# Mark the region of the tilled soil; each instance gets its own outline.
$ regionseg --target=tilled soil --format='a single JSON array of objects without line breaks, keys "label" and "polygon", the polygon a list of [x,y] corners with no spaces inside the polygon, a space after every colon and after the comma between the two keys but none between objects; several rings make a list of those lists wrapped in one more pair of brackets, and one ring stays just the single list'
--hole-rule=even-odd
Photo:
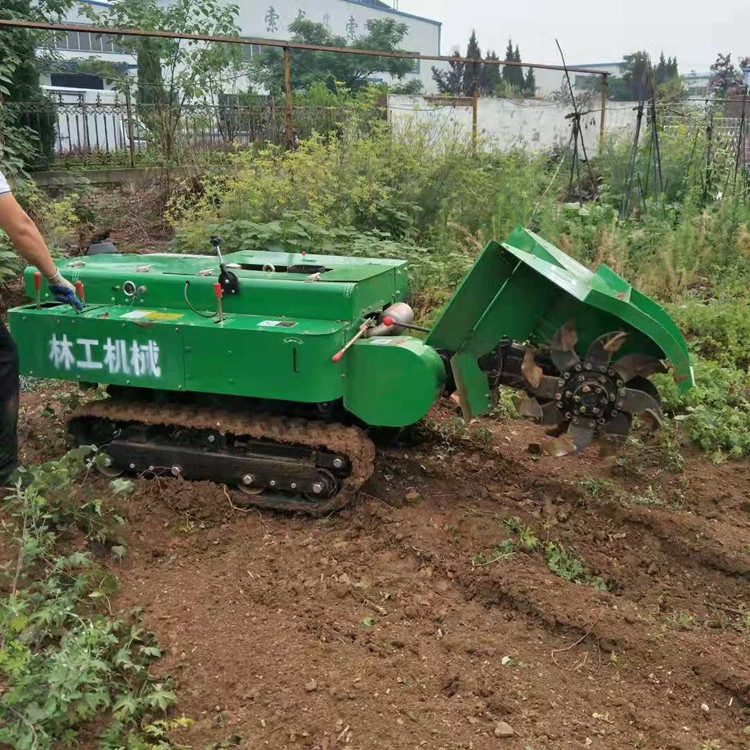
[{"label": "tilled soil", "polygon": [[[436,411],[434,426],[379,452],[375,473],[353,506],[322,520],[240,508],[242,496],[213,484],[166,480],[140,481],[121,509],[127,521],[127,555],[123,563],[111,563],[121,581],[114,609],[142,607],[166,654],[157,669],[173,676],[181,712],[196,722],[175,732],[174,741],[198,748],[224,740],[224,746],[301,749],[526,748],[749,748],[750,644],[750,462],[739,461],[717,466],[687,449],[682,473],[676,455],[652,438],[614,458],[600,459],[593,450],[565,460],[531,454],[526,447],[541,437],[540,428],[517,421],[490,423],[471,438],[445,438],[454,416]],[[61,419],[69,397],[57,390],[24,396],[22,444],[27,461],[46,459],[63,450]],[[558,573],[608,585],[605,591],[554,573],[545,558],[560,549],[585,565],[583,570],[557,566]],[[516,545],[494,551],[507,538]],[[42,409],[51,400],[57,417]]]}]

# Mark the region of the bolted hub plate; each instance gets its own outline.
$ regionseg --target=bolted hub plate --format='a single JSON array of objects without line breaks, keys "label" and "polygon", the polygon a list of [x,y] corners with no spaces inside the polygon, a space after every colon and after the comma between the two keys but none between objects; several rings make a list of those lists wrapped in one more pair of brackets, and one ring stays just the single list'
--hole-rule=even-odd
[{"label": "bolted hub plate", "polygon": [[604,367],[595,368],[588,363],[579,364],[564,373],[559,380],[556,396],[557,409],[568,419],[577,417],[594,420],[602,425],[617,415],[620,404],[619,398],[625,393],[624,383],[613,369]]}]

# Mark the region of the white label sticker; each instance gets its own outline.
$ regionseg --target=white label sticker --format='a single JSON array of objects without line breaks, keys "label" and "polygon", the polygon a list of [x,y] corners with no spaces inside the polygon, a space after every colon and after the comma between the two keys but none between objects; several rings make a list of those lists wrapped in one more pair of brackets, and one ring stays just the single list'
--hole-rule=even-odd
[{"label": "white label sticker", "polygon": [[274,327],[291,328],[296,326],[298,322],[288,321],[269,320],[265,320],[258,323],[258,327]]},{"label": "white label sticker", "polygon": [[112,375],[122,374],[143,377],[160,378],[162,373],[159,361],[159,345],[153,340],[143,343],[121,339],[108,338],[102,343],[97,339],[80,338],[71,340],[64,333],[60,339],[54,333],[50,339],[49,358],[54,368],[69,371],[74,368],[85,370],[100,370]]},{"label": "white label sticker", "polygon": [[144,310],[134,310],[129,312],[122,315],[121,318],[125,319],[138,320],[148,316],[148,311]]}]

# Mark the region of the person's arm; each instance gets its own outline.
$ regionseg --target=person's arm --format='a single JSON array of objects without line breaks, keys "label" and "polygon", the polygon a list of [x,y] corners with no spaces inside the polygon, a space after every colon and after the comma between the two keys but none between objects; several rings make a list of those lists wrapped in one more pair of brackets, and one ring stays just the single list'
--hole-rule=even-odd
[{"label": "person's arm", "polygon": [[30,264],[34,266],[46,277],[50,284],[59,283],[61,278],[60,273],[56,267],[44,240],[35,224],[18,203],[12,193],[8,192],[0,195],[0,228],[4,230],[19,253]]},{"label": "person's arm", "polygon": [[[81,310],[83,305],[76,295],[75,287],[63,277],[55,265],[44,239],[35,224],[18,203],[10,191],[0,192],[0,229],[4,230],[19,253],[28,263],[36,267],[48,280],[50,291],[58,301],[70,304],[77,310]],[[3,179],[2,186],[8,185]]]}]

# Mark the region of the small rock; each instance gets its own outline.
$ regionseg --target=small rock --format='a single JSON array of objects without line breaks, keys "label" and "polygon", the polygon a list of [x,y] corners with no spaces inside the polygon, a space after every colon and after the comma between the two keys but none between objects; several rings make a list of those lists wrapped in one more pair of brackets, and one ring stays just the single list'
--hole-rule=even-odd
[{"label": "small rock", "polygon": [[499,722],[495,727],[494,731],[494,735],[498,737],[510,737],[516,735],[513,729],[507,722]]},{"label": "small rock", "polygon": [[647,574],[650,575],[654,575],[657,571],[658,569],[656,563],[652,561],[649,565],[647,569]]},{"label": "small rock", "polygon": [[701,704],[701,709],[704,713],[708,713],[710,710],[708,704],[704,703]]},{"label": "small rock", "polygon": [[314,692],[317,688],[317,683],[315,679],[310,679],[309,681],[305,683],[305,690],[308,692]]},{"label": "small rock", "polygon": [[476,717],[471,715],[468,719],[469,724],[474,725],[478,724],[480,720]]},{"label": "small rock", "polygon": [[416,490],[412,488],[407,491],[404,496],[404,500],[411,503],[419,501],[421,498],[421,494]]}]

